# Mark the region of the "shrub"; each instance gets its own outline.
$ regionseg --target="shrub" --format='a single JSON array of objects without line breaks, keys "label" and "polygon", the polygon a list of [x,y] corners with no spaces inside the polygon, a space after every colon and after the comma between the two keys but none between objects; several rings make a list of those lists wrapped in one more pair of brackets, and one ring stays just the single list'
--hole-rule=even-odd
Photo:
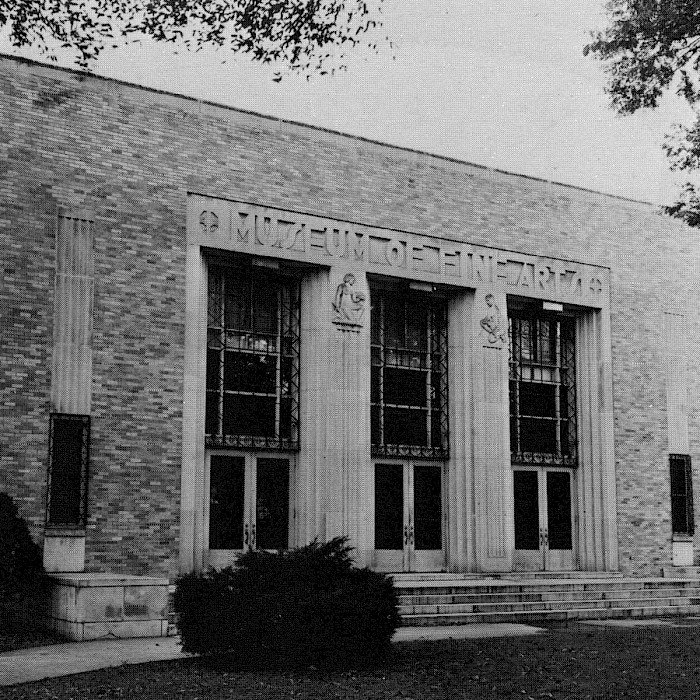
[{"label": "shrub", "polygon": [[237,567],[199,574],[188,574],[178,579],[174,601],[184,651],[199,653],[226,653],[234,663],[248,665],[332,668],[371,665],[381,662],[389,652],[392,636],[398,625],[397,598],[391,581],[383,575],[364,568],[354,568],[346,538],[336,538],[324,544],[315,542],[305,547],[282,553],[248,552],[239,559]]},{"label": "shrub", "polygon": [[43,570],[41,550],[32,540],[26,523],[19,515],[16,505],[8,494],[0,493],[0,600],[8,600],[15,597],[24,597],[42,590],[45,584],[45,578]]}]

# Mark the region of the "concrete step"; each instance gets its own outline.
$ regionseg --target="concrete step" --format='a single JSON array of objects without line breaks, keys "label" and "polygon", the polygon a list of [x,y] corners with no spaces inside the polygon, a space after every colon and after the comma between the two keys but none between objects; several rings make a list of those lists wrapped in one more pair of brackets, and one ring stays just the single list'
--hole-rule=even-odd
[{"label": "concrete step", "polygon": [[422,615],[410,614],[402,615],[401,626],[430,626],[459,625],[479,623],[515,622],[528,624],[532,622],[550,620],[599,619],[637,617],[635,618],[691,615],[700,613],[700,605],[652,605],[639,607],[573,608],[562,610],[535,609],[527,611],[509,612],[479,612],[451,614],[447,613]]},{"label": "concrete step", "polygon": [[578,579],[543,581],[513,581],[439,580],[428,582],[399,580],[393,583],[399,595],[453,595],[466,593],[485,594],[510,593],[534,593],[542,591],[548,592],[630,590],[651,589],[671,586],[681,588],[697,588],[700,584],[700,579],[664,578],[649,578],[645,579]]},{"label": "concrete step", "polygon": [[549,581],[559,579],[567,580],[578,579],[621,579],[624,575],[620,572],[596,571],[580,571],[535,572],[508,572],[496,574],[464,573],[431,572],[415,573],[397,573],[388,575],[396,582],[403,581],[465,581],[469,580],[476,581],[523,581],[538,580]]},{"label": "concrete step", "polygon": [[528,612],[532,610],[551,610],[588,609],[665,607],[687,607],[693,605],[700,606],[700,597],[685,598],[681,597],[658,597],[634,599],[634,601],[619,599],[576,601],[498,602],[488,602],[472,604],[422,605],[407,606],[401,605],[398,610],[402,616],[409,615],[428,615],[501,612],[511,613]]},{"label": "concrete step", "polygon": [[406,606],[417,605],[436,605],[494,603],[552,601],[561,601],[565,602],[578,601],[620,599],[633,600],[641,598],[682,597],[700,597],[700,587],[679,587],[670,585],[665,587],[653,588],[568,591],[552,591],[489,593],[459,593],[447,595],[440,593],[421,595],[402,594],[398,595],[400,605]]},{"label": "concrete step", "polygon": [[688,566],[686,567],[664,567],[662,570],[663,576],[667,578],[690,578],[694,577],[700,579],[700,566]]}]

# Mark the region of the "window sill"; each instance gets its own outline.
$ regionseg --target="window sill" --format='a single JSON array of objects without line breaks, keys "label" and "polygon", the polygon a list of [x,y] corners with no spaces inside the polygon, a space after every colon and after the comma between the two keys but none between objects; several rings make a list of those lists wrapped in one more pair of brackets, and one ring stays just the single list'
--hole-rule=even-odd
[{"label": "window sill", "polygon": [[46,525],[44,535],[46,537],[86,537],[86,529],[84,526],[74,525]]}]

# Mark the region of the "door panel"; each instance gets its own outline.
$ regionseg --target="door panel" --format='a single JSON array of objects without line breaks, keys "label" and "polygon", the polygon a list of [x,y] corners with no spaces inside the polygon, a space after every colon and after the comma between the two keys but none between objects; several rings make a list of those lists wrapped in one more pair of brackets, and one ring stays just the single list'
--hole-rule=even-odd
[{"label": "door panel", "polygon": [[220,550],[243,550],[244,510],[244,496],[245,466],[243,457],[217,456],[212,456],[210,468],[209,542],[209,549]]},{"label": "door panel", "polygon": [[407,532],[407,524],[405,520],[404,504],[405,500],[404,466],[400,464],[376,464],[375,469],[375,537],[376,568],[383,571],[399,571],[404,569],[404,539]]},{"label": "door panel", "polygon": [[573,541],[572,472],[568,470],[540,468],[514,470],[514,517],[515,539],[514,566],[515,570],[572,570],[574,566]]},{"label": "door panel", "polygon": [[552,570],[570,570],[574,568],[572,530],[571,471],[546,471],[547,510],[546,531],[548,533],[546,555],[546,568]]},{"label": "door panel", "polygon": [[256,524],[255,545],[258,549],[279,550],[287,549],[289,545],[289,460],[283,459],[259,458],[257,462],[256,497]]},{"label": "door panel", "polygon": [[207,480],[209,497],[205,515],[207,519],[205,527],[206,549],[205,565],[217,568],[233,565],[240,554],[247,549],[287,549],[290,545],[290,491],[291,461],[287,458],[259,457],[255,455],[226,455],[216,454],[210,456]]},{"label": "door panel", "polygon": [[516,470],[513,475],[514,481],[514,517],[515,539],[514,566],[515,570],[540,570],[544,568],[544,563],[541,538],[539,480],[537,471],[526,471]]},{"label": "door panel", "polygon": [[437,465],[417,465],[410,462],[402,464],[387,464],[379,463],[375,465],[375,511],[374,534],[375,547],[374,566],[381,571],[397,571],[412,570],[421,571],[440,570],[444,567],[442,492],[442,467]]},{"label": "door panel", "polygon": [[414,465],[411,470],[412,504],[409,502],[409,565],[411,570],[419,571],[440,570],[444,567],[443,541],[442,478],[442,468],[434,465]]},{"label": "door panel", "polygon": [[547,521],[549,537],[549,550],[572,550],[572,543],[571,501],[570,478],[569,472],[547,472]]}]

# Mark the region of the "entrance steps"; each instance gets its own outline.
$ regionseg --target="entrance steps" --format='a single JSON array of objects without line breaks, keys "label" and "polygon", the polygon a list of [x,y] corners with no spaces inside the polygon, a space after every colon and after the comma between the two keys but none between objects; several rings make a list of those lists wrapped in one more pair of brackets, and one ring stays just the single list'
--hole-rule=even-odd
[{"label": "entrance steps", "polygon": [[403,626],[432,626],[477,623],[518,622],[525,623],[549,620],[562,620],[668,616],[673,615],[700,615],[700,578],[625,578],[614,572],[561,572],[555,575],[513,573],[490,576],[471,574],[396,574],[392,577],[399,596],[399,609]]}]

